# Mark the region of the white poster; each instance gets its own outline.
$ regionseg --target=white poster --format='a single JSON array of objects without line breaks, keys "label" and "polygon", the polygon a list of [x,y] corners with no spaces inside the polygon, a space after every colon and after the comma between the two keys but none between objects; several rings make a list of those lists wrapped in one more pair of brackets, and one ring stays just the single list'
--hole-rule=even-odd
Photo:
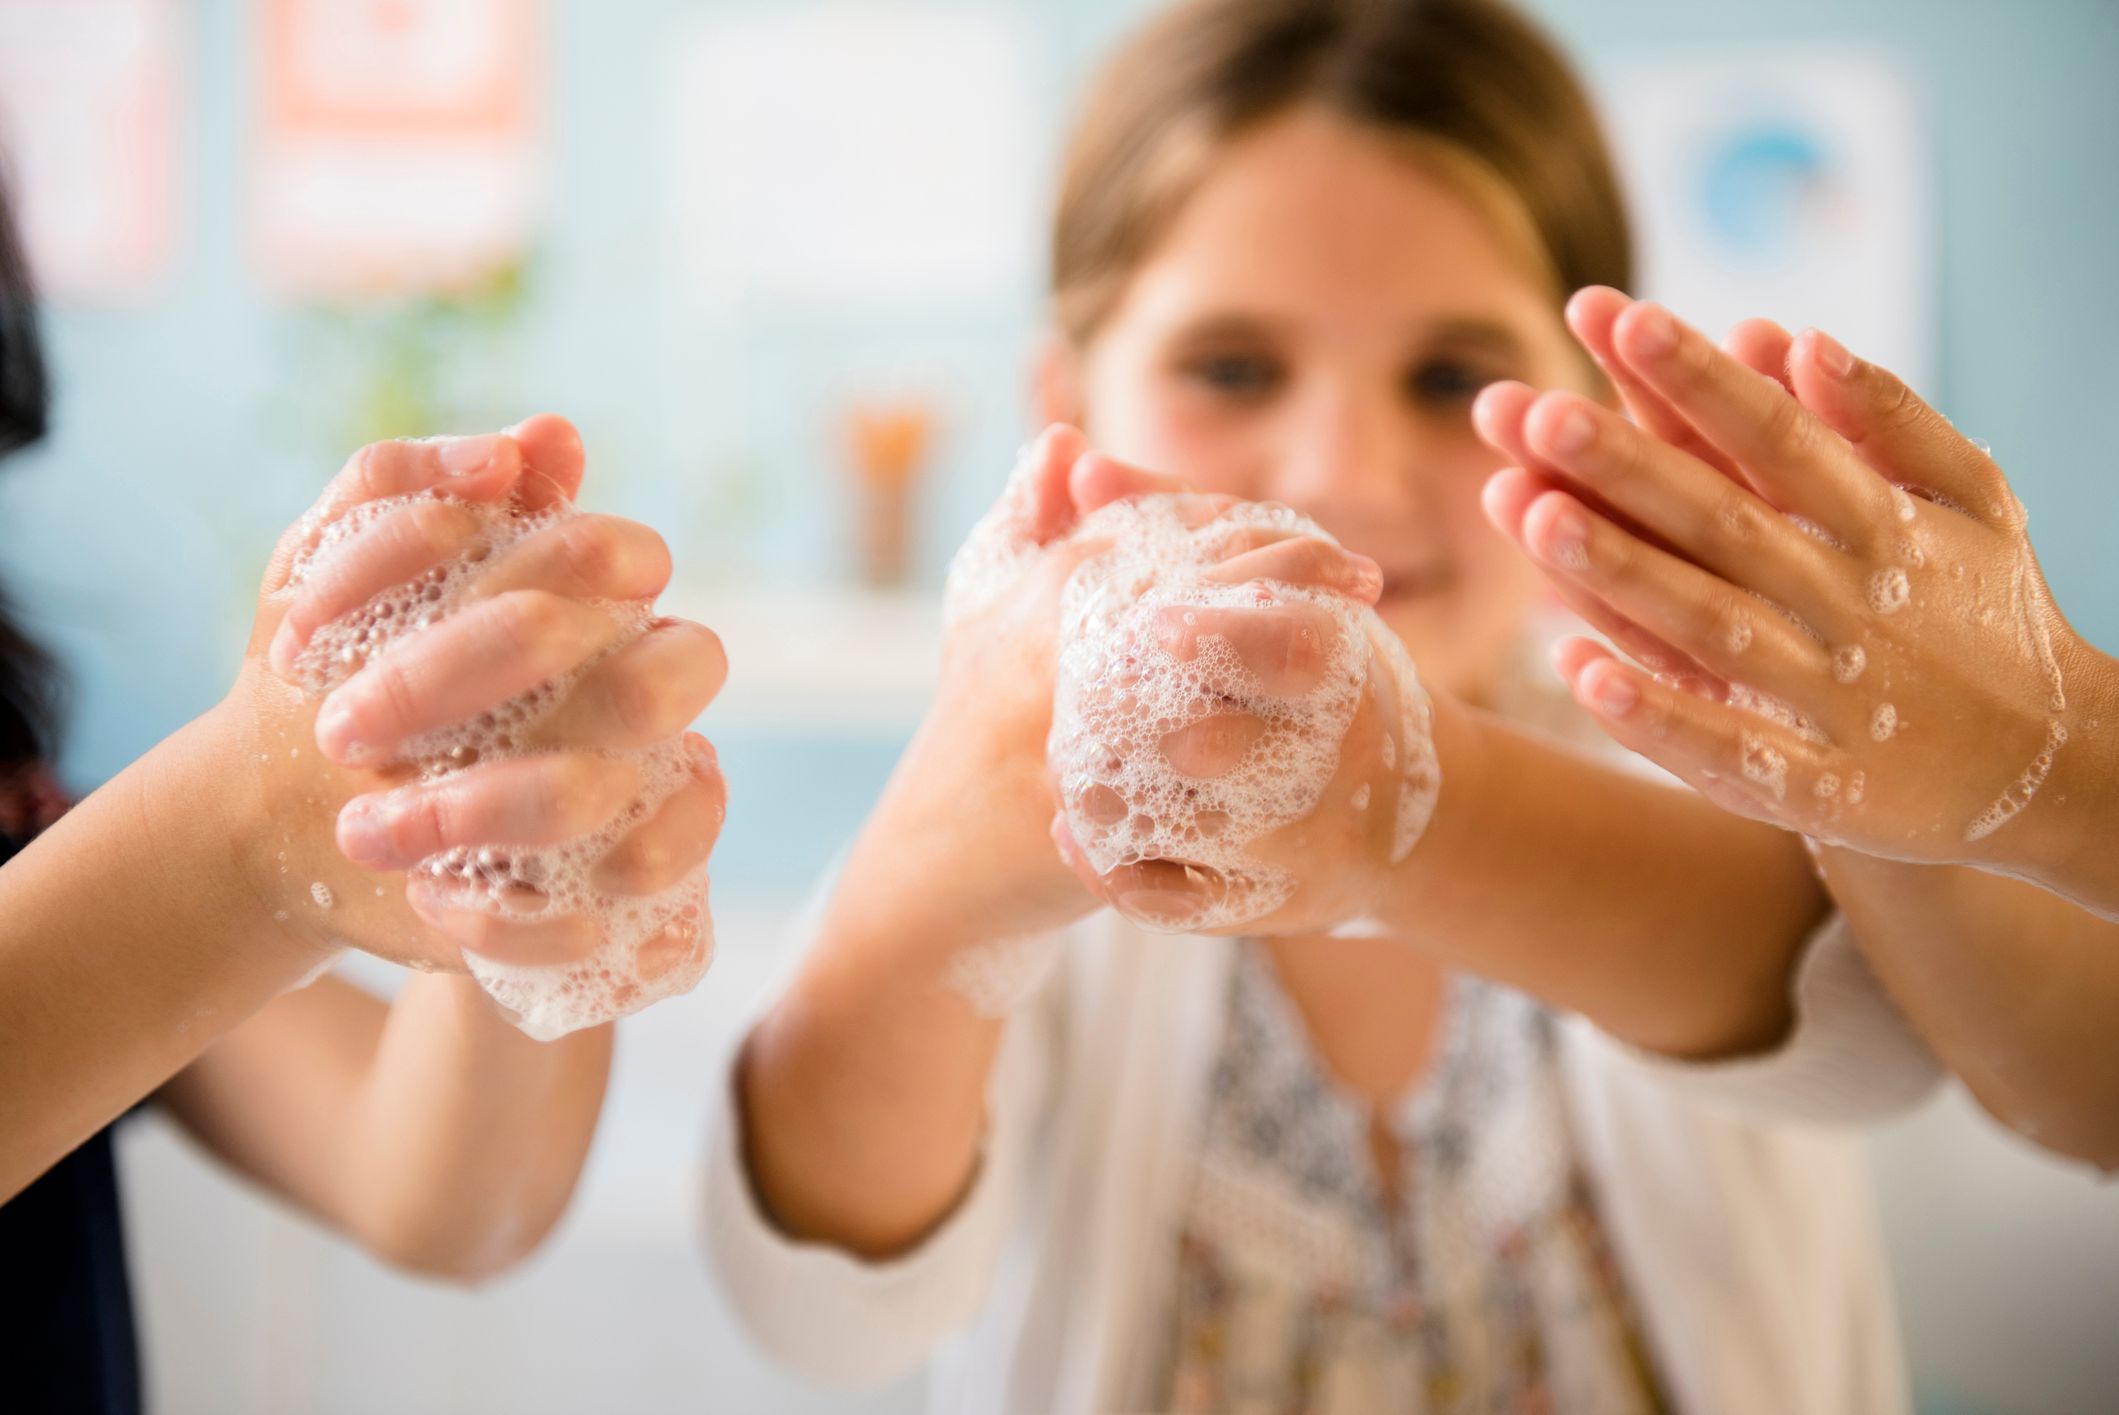
[{"label": "white poster", "polygon": [[267,0],[254,202],[258,251],[268,280],[284,290],[307,295],[383,294],[469,282],[524,254],[542,195],[535,98],[541,86],[536,0]]},{"label": "white poster", "polygon": [[1930,386],[1934,367],[1935,235],[1930,152],[1916,86],[1900,61],[1871,51],[1842,47],[1737,52],[1678,49],[1646,54],[1600,71],[1598,86],[1632,202],[1642,260],[1639,289],[1717,336],[1742,318],[1765,315],[1793,329],[1816,324],[1859,353],[1893,367],[1917,387]]},{"label": "white poster", "polygon": [[1037,248],[1034,214],[1044,170],[1033,136],[1038,127],[1021,39],[1012,25],[996,16],[880,0],[839,1],[703,25],[681,45],[675,59],[675,268],[693,300],[714,307],[744,298],[805,302],[967,297],[1014,291]]},{"label": "white poster", "polygon": [[143,296],[167,266],[175,244],[178,179],[179,20],[173,0],[0,0],[0,166],[9,182],[29,260],[43,296],[57,300],[122,301]]}]

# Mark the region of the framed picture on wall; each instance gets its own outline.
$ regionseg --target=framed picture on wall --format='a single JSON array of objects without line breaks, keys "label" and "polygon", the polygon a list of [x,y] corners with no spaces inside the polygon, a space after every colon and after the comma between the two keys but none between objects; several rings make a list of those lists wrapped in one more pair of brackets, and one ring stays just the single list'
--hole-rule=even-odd
[{"label": "framed picture on wall", "polygon": [[180,69],[185,26],[176,0],[0,0],[0,163],[14,195],[23,240],[42,295],[58,302],[125,303],[145,296],[170,265],[177,244],[182,126]]},{"label": "framed picture on wall", "polygon": [[1679,47],[1643,52],[1599,71],[1597,84],[1631,197],[1642,258],[1640,288],[1717,334],[1744,317],[1765,314],[1793,327],[1815,323],[1924,388],[1935,366],[1936,258],[1932,168],[1918,84],[1902,58],[1854,46],[1819,45],[1734,51]]},{"label": "framed picture on wall", "polygon": [[264,0],[254,195],[255,237],[262,269],[270,284],[289,293],[326,296],[393,292],[467,283],[526,250],[542,195],[538,130],[540,8],[534,0]]}]

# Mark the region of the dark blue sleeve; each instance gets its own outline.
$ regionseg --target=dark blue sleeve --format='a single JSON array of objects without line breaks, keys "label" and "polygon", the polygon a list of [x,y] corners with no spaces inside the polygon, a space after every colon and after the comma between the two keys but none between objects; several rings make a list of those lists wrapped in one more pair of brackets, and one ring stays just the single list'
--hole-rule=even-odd
[{"label": "dark blue sleeve", "polygon": [[[0,1411],[59,1415],[138,1415],[141,1408],[138,1361],[110,1129],[97,1133],[0,1208]],[[0,867],[19,845],[0,835]]]}]

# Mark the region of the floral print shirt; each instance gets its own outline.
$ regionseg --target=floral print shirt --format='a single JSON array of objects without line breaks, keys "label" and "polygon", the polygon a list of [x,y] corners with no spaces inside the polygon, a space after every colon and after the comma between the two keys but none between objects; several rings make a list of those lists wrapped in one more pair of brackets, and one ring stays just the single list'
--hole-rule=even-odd
[{"label": "floral print shirt", "polygon": [[1328,1074],[1262,946],[1240,942],[1195,1172],[1182,1217],[1166,1386],[1168,1410],[1363,1415],[1373,1412],[1588,1412],[1622,1415],[1661,1410],[1656,1384],[1569,1135],[1550,1012],[1521,993],[1461,975],[1448,985],[1434,1063],[1384,1118],[1398,1158],[1394,1199],[1377,1181],[1371,1107]]}]

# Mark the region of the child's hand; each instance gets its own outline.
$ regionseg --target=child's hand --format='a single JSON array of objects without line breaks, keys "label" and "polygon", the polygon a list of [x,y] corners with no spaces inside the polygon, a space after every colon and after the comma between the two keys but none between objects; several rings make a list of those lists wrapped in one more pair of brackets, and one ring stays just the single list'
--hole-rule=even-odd
[{"label": "child's hand", "polygon": [[1854,360],[1821,333],[1793,340],[1763,322],[1740,327],[1725,353],[1660,308],[1589,290],[1570,305],[1570,320],[1644,427],[1578,396],[1497,384],[1476,405],[1481,434],[1522,465],[1496,475],[1486,489],[1489,514],[1538,561],[1563,598],[1655,673],[1653,677],[1584,639],[1563,646],[1558,661],[1579,699],[1615,737],[1735,811],[1870,853],[1903,859],[2008,864],[2037,831],[2001,828],[2038,800],[2056,765],[2085,750],[2077,668],[2096,659],[2054,607],[2025,536],[2024,513],[1995,463],[1883,369]]},{"label": "child's hand", "polygon": [[[999,503],[972,533],[951,569],[941,695],[878,812],[878,831],[901,839],[916,831],[932,845],[949,836],[955,918],[973,938],[995,938],[1042,932],[1087,912],[1104,894],[1088,895],[1055,848],[1054,788],[1047,770],[1066,587],[1077,567],[1110,547],[1084,519],[1113,503],[1142,496],[1175,496],[1182,515],[1209,522],[1230,505],[1228,499],[1190,495],[1177,483],[1088,452],[1077,430],[1049,429],[1030,449]],[[1224,635],[1239,653],[1283,676],[1315,671],[1321,646],[1318,627],[1298,606],[1228,608],[1190,626],[1171,620],[1172,652],[1190,654],[1207,634]],[[1227,547],[1233,584],[1266,574],[1337,586],[1365,586],[1372,601],[1378,577],[1372,564],[1313,538],[1249,536]],[[1245,732],[1242,714],[1226,714],[1172,746],[1202,773]]]},{"label": "child's hand", "polygon": [[1053,829],[1064,856],[1096,897],[1149,926],[1189,932],[1306,932],[1366,914],[1427,821],[1437,784],[1424,696],[1397,641],[1370,611],[1382,586],[1378,569],[1285,509],[1156,490],[1155,479],[1109,464],[1129,484],[1124,506],[1092,507],[1080,535],[1108,547],[1076,570],[1068,588],[1055,724],[1048,753],[1060,810]]},{"label": "child's hand", "polygon": [[[608,901],[659,894],[702,863],[719,830],[725,793],[709,747],[684,731],[718,690],[726,669],[717,638],[696,624],[655,619],[630,638],[623,621],[643,614],[670,577],[668,550],[646,527],[609,517],[567,515],[501,543],[488,561],[470,550],[503,506],[510,518],[533,517],[569,500],[583,475],[580,440],[562,419],[544,417],[499,436],[376,444],[356,454],[307,518],[284,538],[267,575],[248,660],[237,692],[255,714],[262,804],[279,837],[256,864],[257,887],[284,921],[326,947],[351,945],[418,968],[463,969],[462,948],[497,965],[575,964],[608,940],[609,920],[514,895],[500,911],[445,876],[381,879],[457,850],[504,869],[508,852],[551,847],[603,832],[610,842],[588,866],[589,893]],[[469,552],[452,609],[420,631],[362,654],[350,648],[320,701],[289,684],[316,669],[303,655],[321,631],[396,587],[426,583]],[[422,774],[407,763],[423,738],[518,711],[524,695],[556,680],[566,685],[558,701],[525,715],[502,755]],[[698,910],[637,947],[635,983],[704,962],[707,920]],[[647,813],[638,808],[659,751],[680,779]],[[376,514],[374,503],[433,493]]]}]

